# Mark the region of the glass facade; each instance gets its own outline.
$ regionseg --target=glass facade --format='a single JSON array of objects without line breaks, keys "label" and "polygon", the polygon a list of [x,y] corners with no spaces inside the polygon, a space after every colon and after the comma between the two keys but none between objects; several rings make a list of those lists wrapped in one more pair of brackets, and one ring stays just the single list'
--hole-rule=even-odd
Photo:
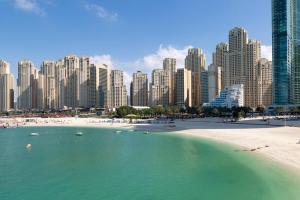
[{"label": "glass facade", "polygon": [[300,0],[272,0],[272,25],[273,33],[272,31],[273,39],[273,98],[273,103],[281,105],[291,104],[295,104],[300,103],[300,34],[300,27],[297,25],[300,24],[300,19],[299,15],[300,7]]}]

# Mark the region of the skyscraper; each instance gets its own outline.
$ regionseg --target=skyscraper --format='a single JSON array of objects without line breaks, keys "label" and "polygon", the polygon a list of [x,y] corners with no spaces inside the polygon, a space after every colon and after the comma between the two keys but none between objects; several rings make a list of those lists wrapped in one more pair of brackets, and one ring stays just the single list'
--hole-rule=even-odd
[{"label": "skyscraper", "polygon": [[147,74],[141,72],[141,71],[137,71],[139,72],[133,73],[132,90],[132,106],[148,106],[148,79]]},{"label": "skyscraper", "polygon": [[168,106],[169,104],[169,96],[170,98],[169,91],[169,73],[166,71],[162,69],[154,69],[152,72],[152,82],[150,85],[150,105],[153,106],[158,106],[156,105],[164,106]]},{"label": "skyscraper", "polygon": [[78,107],[79,105],[79,61],[78,57],[74,55],[69,55],[71,56],[66,56],[64,59],[65,69],[66,67],[66,81],[67,79],[65,94],[65,105],[70,108],[74,109]]},{"label": "skyscraper", "polygon": [[254,108],[255,108],[261,105],[258,104],[259,95],[258,97],[258,88],[259,90],[257,83],[258,77],[258,63],[261,57],[261,45],[260,41],[254,40],[249,40],[247,44],[247,61],[245,71],[244,94],[245,92],[245,105]]},{"label": "skyscraper", "polygon": [[225,87],[237,84],[242,84],[245,82],[246,72],[246,63],[247,65],[246,56],[248,37],[248,35],[245,29],[241,28],[235,28],[229,31],[229,47],[228,58],[228,62],[225,69]]},{"label": "skyscraper", "polygon": [[272,16],[273,54],[273,103],[282,105],[289,104],[300,104],[300,61],[299,57],[300,53],[300,46],[299,42],[300,38],[300,28],[299,24],[300,16],[300,4],[299,0],[272,0]]},{"label": "skyscraper", "polygon": [[229,61],[229,55],[228,57],[229,48],[228,44],[224,43],[221,43],[216,46],[216,51],[213,55],[213,65],[221,69],[221,74],[220,72],[221,78],[221,88],[219,89],[223,90],[225,87],[225,69],[226,65]]},{"label": "skyscraper", "polygon": [[34,66],[34,65],[31,61],[27,60],[23,60],[18,63],[18,78],[17,82],[18,90],[18,96],[17,100],[18,104],[18,109],[23,110],[30,110],[37,107],[36,96],[37,90],[36,92],[37,87],[36,83],[37,77],[38,79],[37,71]]},{"label": "skyscraper", "polygon": [[165,58],[163,62],[163,68],[169,75],[169,104],[173,105],[175,104],[176,94],[175,84],[176,80],[176,59],[174,58]]},{"label": "skyscraper", "polygon": [[56,109],[60,110],[64,109],[65,104],[66,100],[65,92],[66,90],[66,82],[67,84],[66,75],[66,69],[64,64],[64,60],[60,60],[56,62],[55,74],[56,90],[55,88],[56,94]]},{"label": "skyscraper", "polygon": [[12,74],[10,72],[10,67],[8,62],[1,60],[0,61],[0,112],[5,112],[9,111],[14,108],[14,78]]},{"label": "skyscraper", "polygon": [[[99,107],[102,108],[109,108],[111,104],[111,88],[110,71],[110,67],[107,65],[104,64],[99,67],[99,89]],[[127,95],[126,86],[125,89],[123,87],[123,93]]]},{"label": "skyscraper", "polygon": [[180,107],[191,107],[192,103],[191,94],[191,71],[188,70],[184,68],[180,69],[178,69],[176,75],[176,105]]},{"label": "skyscraper", "polygon": [[268,106],[272,104],[272,86],[273,82],[272,71],[272,62],[267,60],[267,59],[262,58],[258,63],[257,68],[256,82],[257,90],[257,103],[255,103],[259,106]]},{"label": "skyscraper", "polygon": [[206,61],[205,56],[203,53],[202,49],[198,48],[188,49],[188,54],[185,60],[185,68],[191,71],[191,81],[192,87],[191,85],[192,91],[191,89],[192,95],[192,106],[201,106],[204,102],[201,101],[201,85],[200,76],[201,72],[205,70]]},{"label": "skyscraper", "polygon": [[109,67],[110,66],[102,64],[104,65],[91,64],[90,67],[89,83],[88,96],[89,107],[93,107],[108,108],[110,104],[109,102],[110,100],[110,72]]},{"label": "skyscraper", "polygon": [[221,76],[222,72],[221,67],[217,67],[216,65],[212,64],[208,66],[208,102],[210,102],[214,99],[219,95],[221,90],[222,78]]},{"label": "skyscraper", "polygon": [[80,107],[87,108],[89,107],[88,102],[88,90],[90,71],[89,73],[90,67],[90,61],[89,57],[82,57],[80,58],[79,59],[79,103]]},{"label": "skyscraper", "polygon": [[202,71],[200,75],[201,87],[201,102],[204,103],[208,103],[209,101],[208,81],[208,71],[206,70],[204,71]]},{"label": "skyscraper", "polygon": [[56,109],[56,88],[55,71],[56,65],[55,61],[44,61],[41,67],[41,74],[39,75],[43,75],[43,82],[44,80],[43,88],[39,88],[44,90],[44,95],[43,93],[44,99],[44,108],[49,109]]},{"label": "skyscraper", "polygon": [[111,73],[111,107],[114,108],[118,108],[122,106],[126,106],[127,104],[127,92],[126,87],[124,84],[123,71],[119,70],[112,70]]}]

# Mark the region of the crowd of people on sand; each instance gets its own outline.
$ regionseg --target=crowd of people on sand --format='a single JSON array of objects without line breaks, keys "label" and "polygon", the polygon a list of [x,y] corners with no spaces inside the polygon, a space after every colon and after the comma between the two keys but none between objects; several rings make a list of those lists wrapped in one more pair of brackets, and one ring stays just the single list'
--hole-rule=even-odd
[{"label": "crowd of people on sand", "polygon": [[0,128],[9,128],[23,126],[44,126],[42,125],[48,126],[53,125],[57,126],[62,125],[75,125],[73,126],[80,125],[103,125],[108,126],[106,125],[123,124],[161,124],[165,125],[172,124],[171,126],[175,126],[173,123],[175,122],[170,119],[122,119],[114,118],[110,119],[94,118],[82,118],[75,117],[71,118],[6,118],[0,119]]}]

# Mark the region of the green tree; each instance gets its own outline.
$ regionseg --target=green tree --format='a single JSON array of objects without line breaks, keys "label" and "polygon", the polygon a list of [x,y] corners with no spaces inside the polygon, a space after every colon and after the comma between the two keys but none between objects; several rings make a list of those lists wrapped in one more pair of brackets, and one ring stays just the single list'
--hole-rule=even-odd
[{"label": "green tree", "polygon": [[220,115],[220,112],[218,108],[213,108],[211,112],[212,116],[216,117]]},{"label": "green tree", "polygon": [[137,110],[132,107],[128,106],[123,106],[119,108],[116,110],[116,113],[117,117],[122,118],[126,117],[128,115],[133,114],[137,114]]},{"label": "green tree", "polygon": [[260,106],[256,108],[256,112],[261,113],[259,114],[264,114],[265,112],[265,107],[261,106]]}]

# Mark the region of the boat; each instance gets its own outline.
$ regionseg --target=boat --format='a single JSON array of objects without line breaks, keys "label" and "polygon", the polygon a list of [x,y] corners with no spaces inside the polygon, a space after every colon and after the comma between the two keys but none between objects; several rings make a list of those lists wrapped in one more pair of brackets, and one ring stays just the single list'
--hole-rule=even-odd
[{"label": "boat", "polygon": [[30,136],[39,136],[41,134],[37,133],[31,133]]},{"label": "boat", "polygon": [[82,132],[78,132],[74,135],[78,136],[82,136],[84,134]]},{"label": "boat", "polygon": [[129,130],[127,131],[129,132],[135,132],[135,130],[131,129]]},{"label": "boat", "polygon": [[144,134],[150,134],[150,131],[145,131]]},{"label": "boat", "polygon": [[122,131],[119,130],[115,132],[118,134],[122,132]]},{"label": "boat", "polygon": [[27,149],[31,149],[32,148],[32,144],[27,144],[26,147]]}]

